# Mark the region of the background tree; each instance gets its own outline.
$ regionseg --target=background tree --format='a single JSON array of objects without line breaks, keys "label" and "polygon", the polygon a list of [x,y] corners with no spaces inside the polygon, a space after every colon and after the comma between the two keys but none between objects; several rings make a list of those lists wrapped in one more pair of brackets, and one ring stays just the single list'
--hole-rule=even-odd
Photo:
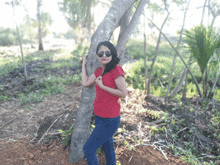
[{"label": "background tree", "polygon": [[[16,28],[19,42],[20,48],[22,59],[23,66],[24,70],[24,80],[25,86],[27,81],[28,76],[27,75],[26,66],[24,58],[22,43],[20,35],[20,32],[17,24],[16,19],[15,20]],[[15,17],[15,6],[20,4],[20,1],[16,0],[15,1],[13,0],[10,2],[6,2],[6,4],[11,5],[13,9],[13,13],[14,19]]]},{"label": "background tree", "polygon": [[[147,91],[147,95],[150,95],[150,87],[151,79],[153,68],[154,65],[156,60],[159,48],[161,37],[161,32],[159,32],[159,35],[156,47],[156,51],[153,59],[152,62],[150,69],[149,78],[148,77]],[[164,9],[167,13],[167,14],[161,26],[160,30],[162,31],[165,24],[170,14],[169,9],[169,5],[167,1],[168,0],[165,0],[163,1],[164,5]]]},{"label": "background tree", "polygon": [[43,50],[42,34],[41,25],[41,15],[40,8],[42,4],[42,0],[37,0],[37,13],[38,27],[38,37],[39,43],[38,50]]},{"label": "background tree", "polygon": [[[82,91],[79,108],[77,112],[77,116],[73,131],[72,133],[70,150],[69,157],[70,162],[76,162],[84,157],[83,151],[83,147],[89,135],[89,129],[93,108],[93,104],[95,97],[95,86],[90,87],[84,87]],[[86,66],[88,76],[90,76],[100,65],[98,61],[95,56],[95,51],[98,43],[102,41],[109,40],[114,30],[121,18],[127,11],[129,9],[135,4],[135,0],[115,0],[112,5],[105,17],[101,23],[98,27],[95,33],[93,34],[91,43],[88,54],[88,60]],[[122,35],[120,40],[117,45],[117,49],[120,55],[121,50],[123,50],[132,32],[137,25],[137,22],[148,0],[140,0],[139,4],[124,34]]]},{"label": "background tree", "polygon": [[213,26],[217,17],[220,16],[220,5],[219,1],[215,0],[211,0],[211,2],[207,4],[209,5],[207,6],[209,10],[209,12],[210,12],[212,16],[212,20],[210,26],[210,27],[214,27]]},{"label": "background tree", "polygon": [[75,35],[77,35],[77,37],[75,40],[76,43],[78,43],[78,37],[82,42],[88,35],[90,39],[91,37],[92,29],[93,29],[92,25],[94,21],[94,16],[92,12],[92,8],[97,4],[97,0],[65,0],[62,2],[58,3],[60,11],[62,11],[64,16],[68,23],[71,28],[75,31]]},{"label": "background tree", "polygon": [[[185,21],[186,19],[187,13],[190,3],[191,0],[189,0],[185,9],[184,14],[183,22],[182,27],[180,32],[180,36],[176,47],[177,52],[179,48],[182,41],[182,37],[183,31],[185,25]],[[173,75],[174,67],[176,63],[176,60],[177,54],[175,53],[172,66],[171,71],[169,78],[169,82],[166,94],[165,93],[165,98],[167,97],[170,91],[170,90],[172,83],[173,79]],[[183,2],[181,2],[182,7],[183,6]],[[184,11],[184,6],[183,9]]]}]

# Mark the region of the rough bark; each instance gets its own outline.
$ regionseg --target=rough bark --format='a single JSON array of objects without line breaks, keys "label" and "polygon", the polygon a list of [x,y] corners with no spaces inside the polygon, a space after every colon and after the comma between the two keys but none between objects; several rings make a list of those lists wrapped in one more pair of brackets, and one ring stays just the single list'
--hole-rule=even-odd
[{"label": "rough bark", "polygon": [[[169,80],[168,88],[166,94],[165,93],[165,97],[166,99],[169,93],[170,93],[170,89],[172,84],[173,75],[174,67],[176,63],[176,61],[177,53],[175,53],[172,66],[170,75]],[[176,49],[178,51],[180,44],[182,41],[182,35],[185,24],[185,21],[187,13],[189,6],[191,0],[189,0],[189,1],[185,10],[184,15],[183,24],[181,30],[180,35]]]},{"label": "rough bark", "polygon": [[132,11],[133,5],[132,8],[131,6],[129,10],[128,8],[128,12],[127,10],[124,15],[122,17],[119,22],[120,30],[119,36],[118,39],[118,43],[121,37],[122,37],[125,32],[127,27],[129,24]]},{"label": "rough bark", "polygon": [[149,1],[150,0],[141,0],[139,3],[137,8],[134,14],[134,15],[131,20],[124,33],[120,38],[117,44],[117,46],[116,46],[119,58],[123,58],[124,54],[124,50],[125,46],[129,39],[132,33],[137,26],[138,24],[139,19],[143,11],[145,6]]},{"label": "rough bark", "polygon": [[[159,48],[161,37],[162,33],[160,32],[159,35],[156,48],[156,52],[153,60],[151,66],[148,80],[147,87],[147,95],[150,95],[150,87],[151,79],[153,68],[154,65],[156,60]],[[163,28],[168,18],[170,13],[169,12],[166,6],[166,2],[164,1],[166,12],[167,10],[167,15],[162,24],[160,29],[161,32]]]},{"label": "rough bark", "polygon": [[42,36],[41,27],[41,22],[40,7],[41,5],[40,0],[37,0],[37,11],[38,25],[38,35],[39,45],[38,50],[43,50]]},{"label": "rough bark", "polygon": [[[72,134],[71,141],[69,156],[70,163],[71,162],[77,162],[84,157],[83,148],[84,144],[88,138],[89,134],[89,127],[93,109],[93,103],[96,95],[95,92],[95,86],[91,86],[93,87],[83,87],[82,91],[79,108],[78,109],[76,121]],[[91,43],[88,54],[88,58],[86,66],[88,76],[90,76],[100,65],[97,59],[95,54],[96,48],[99,42],[107,40],[109,40],[113,32],[119,21],[126,11],[134,4],[135,0],[115,0],[112,5],[105,17],[101,23],[92,37],[91,42]]]}]

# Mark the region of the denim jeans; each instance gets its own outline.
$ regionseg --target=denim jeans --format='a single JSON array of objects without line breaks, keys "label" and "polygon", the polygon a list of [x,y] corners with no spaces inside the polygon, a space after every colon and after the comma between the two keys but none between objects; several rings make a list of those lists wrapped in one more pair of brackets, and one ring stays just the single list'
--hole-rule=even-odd
[{"label": "denim jeans", "polygon": [[114,147],[113,136],[114,134],[117,130],[120,123],[120,116],[119,116],[115,118],[103,118],[96,115],[95,116],[95,127],[88,139],[83,148],[83,151],[87,160],[88,165],[99,165],[98,160],[96,154],[96,150],[102,145],[103,148],[105,153],[107,165],[116,165],[116,160]]}]

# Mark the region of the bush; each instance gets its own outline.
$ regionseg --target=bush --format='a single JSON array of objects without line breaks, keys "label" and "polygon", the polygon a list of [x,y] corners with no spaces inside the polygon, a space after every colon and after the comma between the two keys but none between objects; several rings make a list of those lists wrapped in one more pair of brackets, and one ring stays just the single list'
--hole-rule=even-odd
[{"label": "bush", "polygon": [[[133,59],[143,59],[144,57],[144,47],[143,43],[144,45],[143,41],[133,40],[132,40],[128,42],[126,46],[125,53],[130,55]],[[151,45],[147,45],[147,55],[151,57],[153,57],[151,56],[156,53],[155,52],[154,46]]]},{"label": "bush", "polygon": [[80,55],[80,56],[84,55],[88,53],[89,46],[88,45],[78,44],[76,48],[77,49],[74,49],[71,53],[71,54],[76,55]]},{"label": "bush", "polygon": [[10,46],[16,43],[15,42],[16,39],[14,35],[9,33],[3,32],[5,33],[0,33],[0,46]]}]

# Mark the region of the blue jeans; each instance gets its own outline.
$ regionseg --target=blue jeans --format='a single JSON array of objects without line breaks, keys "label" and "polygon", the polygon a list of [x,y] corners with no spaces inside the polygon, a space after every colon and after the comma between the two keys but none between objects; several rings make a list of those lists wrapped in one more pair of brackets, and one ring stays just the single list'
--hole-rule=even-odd
[{"label": "blue jeans", "polygon": [[103,118],[96,115],[95,116],[95,127],[88,139],[83,148],[83,151],[87,160],[88,165],[99,165],[98,160],[96,154],[96,150],[102,145],[103,148],[105,153],[107,165],[116,165],[116,160],[114,147],[113,136],[114,134],[117,130],[120,123],[120,116],[119,116],[115,118]]}]

